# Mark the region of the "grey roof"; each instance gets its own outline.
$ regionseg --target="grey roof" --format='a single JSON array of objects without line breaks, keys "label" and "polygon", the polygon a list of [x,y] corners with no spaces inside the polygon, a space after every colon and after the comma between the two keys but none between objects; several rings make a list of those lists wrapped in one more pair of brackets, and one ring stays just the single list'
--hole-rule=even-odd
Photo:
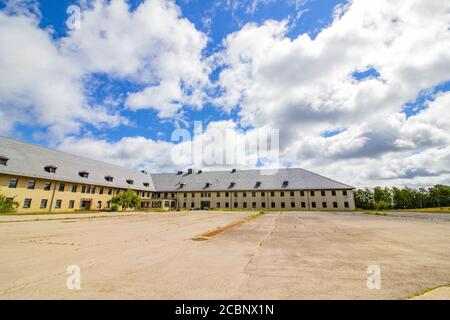
[{"label": "grey roof", "polygon": [[[9,159],[6,166],[0,165],[0,173],[54,180],[73,182],[83,184],[92,184],[104,186],[109,186],[117,188],[131,188],[135,190],[148,191],[154,191],[155,189],[151,175],[114,165],[70,154],[33,145],[4,137],[0,137],[0,157],[4,156]],[[57,167],[56,173],[50,173],[45,171],[44,166],[52,165]],[[88,178],[83,178],[78,175],[80,171],[85,171],[89,173]],[[113,176],[113,182],[106,181],[105,176]],[[126,180],[133,180],[133,184],[129,185]],[[149,183],[148,187],[144,186],[143,183]]]},{"label": "grey roof", "polygon": [[[353,189],[353,187],[333,180],[300,168],[286,168],[284,169],[278,169],[275,174],[267,174],[272,172],[261,170],[237,170],[234,174],[231,170],[225,171],[203,171],[201,174],[195,171],[191,174],[184,172],[183,174],[173,173],[161,173],[151,174],[157,191],[223,191],[246,190],[303,190],[336,189]],[[231,187],[232,181],[236,184]],[[262,183],[257,187],[258,181]],[[287,185],[284,185],[284,181],[287,181]],[[208,188],[207,183],[211,183]]]}]

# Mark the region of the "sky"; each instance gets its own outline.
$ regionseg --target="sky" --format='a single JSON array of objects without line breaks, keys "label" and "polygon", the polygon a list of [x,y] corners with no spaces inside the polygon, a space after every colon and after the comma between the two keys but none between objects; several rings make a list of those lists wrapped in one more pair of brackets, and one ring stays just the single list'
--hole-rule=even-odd
[{"label": "sky", "polygon": [[[441,183],[450,185],[450,3],[442,0],[347,0],[178,0],[104,0],[0,0],[0,135],[150,172],[170,172],[191,167],[207,170],[230,168],[281,167],[301,167],[357,187],[390,186],[422,187]],[[263,140],[270,135],[269,153],[254,148],[238,149]],[[244,153],[244,160],[229,156]]]}]

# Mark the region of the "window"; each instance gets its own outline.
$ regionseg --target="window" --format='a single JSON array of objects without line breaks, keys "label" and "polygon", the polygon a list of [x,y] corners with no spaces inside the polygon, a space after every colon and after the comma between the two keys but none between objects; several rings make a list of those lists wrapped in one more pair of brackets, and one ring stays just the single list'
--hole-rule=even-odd
[{"label": "window", "polygon": [[0,156],[0,165],[6,166],[9,159],[3,156]]},{"label": "window", "polygon": [[300,194],[302,197],[305,196],[305,192],[303,191],[301,191]]},{"label": "window", "polygon": [[109,182],[113,182],[113,179],[115,179],[111,176],[105,176],[105,180]]},{"label": "window", "polygon": [[344,202],[344,206],[345,208],[349,208],[349,202]]},{"label": "window", "polygon": [[295,202],[291,202],[291,208],[295,208],[296,207]]},{"label": "window", "polygon": [[101,209],[102,205],[102,201],[98,201],[97,204],[97,208],[100,209]]},{"label": "window", "polygon": [[34,180],[30,180],[29,182],[28,180],[27,189],[34,189],[36,184],[36,181]]},{"label": "window", "polygon": [[172,198],[175,198],[175,193],[172,193]]},{"label": "window", "polygon": [[23,208],[30,208],[32,199],[28,198],[26,198],[25,200],[24,198]]},{"label": "window", "polygon": [[65,186],[65,184],[64,183],[60,183],[59,186],[58,191],[63,192],[64,192]]},{"label": "window", "polygon": [[51,189],[51,182],[45,182],[43,187],[44,188],[42,189],[47,191]]},{"label": "window", "polygon": [[50,173],[56,173],[57,167],[55,166],[50,165],[45,167],[44,166],[44,170]]},{"label": "window", "polygon": [[72,192],[75,193],[77,192],[78,185],[74,184],[72,186]]},{"label": "window", "polygon": [[322,208],[327,208],[327,203],[326,202],[322,202]]},{"label": "window", "polygon": [[247,208],[247,203],[245,201],[243,204],[243,208]]},{"label": "window", "polygon": [[280,196],[283,197],[284,197],[284,192],[282,192],[284,191],[280,192]]},{"label": "window", "polygon": [[149,187],[151,185],[147,182],[145,182],[142,184],[146,187]]},{"label": "window", "polygon": [[338,203],[337,202],[333,202],[333,208],[338,208]]},{"label": "window", "polygon": [[168,193],[164,193],[164,198],[167,198],[168,197]]},{"label": "window", "polygon": [[285,208],[285,202],[281,202],[281,208]]},{"label": "window", "polygon": [[238,208],[238,203],[236,202],[234,202],[234,208]]},{"label": "window", "polygon": [[191,193],[191,197],[194,198],[195,198],[195,193]]},{"label": "window", "polygon": [[229,202],[226,202],[225,204],[225,208],[229,208]]},{"label": "window", "polygon": [[112,193],[112,188],[109,188],[108,193],[108,195],[111,195]]},{"label": "window", "polygon": [[79,171],[79,176],[83,178],[88,178],[89,174],[89,173],[85,171],[81,171],[80,173]]},{"label": "window", "polygon": [[271,208],[275,208],[275,202],[272,202],[271,204]]},{"label": "window", "polygon": [[68,208],[70,209],[74,208],[74,200],[70,200],[68,204]]},{"label": "window", "polygon": [[272,191],[271,194],[272,198],[273,197],[275,196],[275,192]]},{"label": "window", "polygon": [[290,194],[291,197],[294,197],[294,191],[291,191]]},{"label": "window", "polygon": [[321,196],[325,196],[326,194],[325,190],[322,190],[321,192]]},{"label": "window", "polygon": [[57,209],[61,208],[61,206],[62,200],[56,200],[55,207]]},{"label": "window", "polygon": [[334,190],[332,190],[332,196],[336,196],[336,191]]},{"label": "window", "polygon": [[81,191],[81,193],[85,193],[86,191],[86,186],[83,185]]},{"label": "window", "polygon": [[86,193],[90,193],[91,192],[91,188],[92,187],[88,186],[86,188]]},{"label": "window", "polygon": [[99,194],[103,194],[104,193],[104,189],[102,186],[99,191]]},{"label": "window", "polygon": [[253,202],[252,204],[252,208],[256,208],[257,206],[256,202]]},{"label": "window", "polygon": [[95,194],[96,188],[97,187],[92,187],[91,192],[91,194]]},{"label": "window", "polygon": [[312,202],[311,205],[312,208],[316,208],[316,202]]},{"label": "window", "polygon": [[261,192],[261,196],[264,197],[265,197],[265,192]]},{"label": "window", "polygon": [[46,199],[42,199],[40,204],[40,208],[43,209],[47,207],[47,204],[48,200]]},{"label": "window", "polygon": [[234,197],[238,197],[238,192],[234,192]]},{"label": "window", "polygon": [[252,197],[256,197],[256,192],[252,192]]},{"label": "window", "polygon": [[187,193],[184,193],[184,198],[187,198]]},{"label": "window", "polygon": [[247,193],[245,192],[243,192],[243,197],[246,197],[247,195]]},{"label": "window", "polygon": [[183,208],[186,208],[187,207],[187,203],[185,201],[183,204]]},{"label": "window", "polygon": [[227,197],[229,197],[229,192],[226,192],[225,195]]},{"label": "window", "polygon": [[219,197],[220,197],[220,192],[217,192],[216,196]]},{"label": "window", "polygon": [[347,196],[347,190],[344,190],[343,192],[343,196]]},{"label": "window", "polygon": [[130,179],[128,179],[126,180],[127,184],[132,185],[134,184],[134,181]]},{"label": "window", "polygon": [[193,201],[191,204],[191,208],[194,208],[195,205]]},{"label": "window", "polygon": [[220,208],[220,202],[217,202],[216,204],[216,208]]},{"label": "window", "polygon": [[266,203],[264,202],[262,202],[261,205],[262,208],[266,208]]},{"label": "window", "polygon": [[301,202],[301,206],[302,208],[306,208],[306,203],[305,202]]}]

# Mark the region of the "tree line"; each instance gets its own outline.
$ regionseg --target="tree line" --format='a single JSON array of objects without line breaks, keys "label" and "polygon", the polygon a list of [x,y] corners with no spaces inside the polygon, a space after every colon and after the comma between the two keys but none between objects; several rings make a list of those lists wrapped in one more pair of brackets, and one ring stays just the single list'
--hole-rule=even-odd
[{"label": "tree line", "polygon": [[386,210],[387,209],[410,209],[429,208],[450,206],[450,186],[442,185],[436,185],[429,188],[423,188],[415,189],[406,187],[400,188],[396,187],[388,188],[376,187],[373,189],[357,189],[355,192],[355,203],[357,208],[364,209]]}]

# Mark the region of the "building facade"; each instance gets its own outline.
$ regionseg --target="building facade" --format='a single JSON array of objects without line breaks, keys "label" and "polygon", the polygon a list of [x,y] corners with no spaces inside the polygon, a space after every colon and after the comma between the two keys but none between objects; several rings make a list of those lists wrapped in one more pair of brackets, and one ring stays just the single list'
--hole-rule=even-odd
[{"label": "building facade", "polygon": [[0,193],[12,201],[19,202],[18,212],[61,212],[85,210],[109,210],[111,205],[110,201],[113,196],[128,189],[134,190],[141,198],[141,209],[166,209],[195,210],[199,209],[252,210],[355,210],[352,187],[300,168],[294,168],[274,170],[261,170],[195,171],[191,169],[185,172],[151,174],[144,171],[137,171],[82,157],[25,143],[0,136]]}]

